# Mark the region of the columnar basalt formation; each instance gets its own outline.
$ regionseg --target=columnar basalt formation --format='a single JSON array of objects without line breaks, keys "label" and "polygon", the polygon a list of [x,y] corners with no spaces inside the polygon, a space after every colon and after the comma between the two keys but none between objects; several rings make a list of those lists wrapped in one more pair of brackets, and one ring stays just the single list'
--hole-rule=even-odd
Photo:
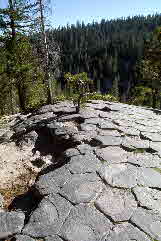
[{"label": "columnar basalt formation", "polygon": [[[140,241],[161,241],[161,117],[160,112],[151,109],[123,104],[98,101],[89,101],[79,114],[75,114],[75,109],[71,102],[61,102],[54,105],[45,106],[34,113],[21,117],[21,115],[15,117],[10,128],[13,133],[9,137],[3,133],[2,138],[5,142],[15,142],[18,148],[32,147],[32,152],[31,165],[36,165],[37,161],[45,163],[32,187],[32,193],[38,200],[35,206],[30,207],[30,211],[25,212],[20,206],[10,212],[3,209],[3,199],[0,195],[0,238],[21,241],[31,241],[35,240],[54,241],[125,241],[133,240]],[[39,154],[39,159],[33,157]]]}]

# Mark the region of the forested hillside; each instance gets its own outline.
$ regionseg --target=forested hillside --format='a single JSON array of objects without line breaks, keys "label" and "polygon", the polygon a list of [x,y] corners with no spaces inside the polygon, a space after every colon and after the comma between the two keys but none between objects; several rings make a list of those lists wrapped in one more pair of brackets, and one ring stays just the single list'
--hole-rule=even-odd
[{"label": "forested hillside", "polygon": [[73,73],[73,74],[81,72],[87,72],[90,78],[94,79],[97,90],[105,93],[109,91],[112,86],[118,83],[121,99],[127,101],[131,95],[131,89],[139,82],[139,78],[136,74],[136,62],[140,60],[143,56],[144,52],[145,42],[151,40],[151,34],[157,26],[161,25],[161,19],[160,15],[151,16],[150,15],[146,17],[142,16],[137,16],[130,18],[113,20],[109,21],[104,19],[100,23],[94,22],[91,24],[86,25],[82,23],[77,22],[77,24],[60,28],[50,31],[49,37],[54,36],[62,50],[62,75],[67,72]]},{"label": "forested hillside", "polygon": [[[97,93],[93,98],[100,98],[106,100],[116,100],[136,104],[152,106],[154,108],[161,107],[161,86],[160,82],[161,70],[161,15],[138,16],[113,20],[109,21],[104,19],[99,23],[95,22],[86,25],[78,22],[74,25],[54,29],[48,25],[50,0],[8,0],[7,8],[0,8],[0,115],[8,113],[25,112],[39,107],[44,104],[52,104],[58,100],[63,100],[69,98],[73,100],[77,99],[80,105],[83,98],[90,97],[91,92]],[[100,94],[111,94],[106,97]]]}]

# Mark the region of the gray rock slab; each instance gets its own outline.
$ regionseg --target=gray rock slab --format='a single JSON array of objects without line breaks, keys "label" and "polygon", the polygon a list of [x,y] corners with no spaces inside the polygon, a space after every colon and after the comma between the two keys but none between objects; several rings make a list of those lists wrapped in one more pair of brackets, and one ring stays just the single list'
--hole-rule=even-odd
[{"label": "gray rock slab", "polygon": [[105,216],[92,206],[80,204],[71,210],[70,214],[63,225],[61,229],[61,231],[60,236],[64,238],[65,240],[70,241],[99,241],[106,233],[108,234],[113,226],[112,224]]},{"label": "gray rock slab", "polygon": [[78,175],[72,175],[71,179],[65,184],[64,185],[59,192],[60,194],[74,204],[85,203],[87,203],[96,198],[101,191],[102,193],[103,187],[103,183],[99,181],[98,177],[96,175],[86,174],[81,175],[77,174]]},{"label": "gray rock slab", "polygon": [[16,241],[34,241],[36,240],[26,235],[17,235],[14,237]]},{"label": "gray rock slab", "polygon": [[141,167],[161,167],[161,158],[157,155],[153,155],[149,153],[130,153],[128,157],[128,162]]},{"label": "gray rock slab", "polygon": [[157,214],[153,211],[144,209],[142,208],[138,208],[134,214],[132,215],[131,220],[138,228],[142,230],[149,235],[150,235],[151,238],[158,241],[161,241],[161,216]]},{"label": "gray rock slab", "polygon": [[17,233],[20,233],[24,225],[25,216],[24,213],[20,212],[13,211],[11,212],[0,212],[0,239],[3,239],[8,238],[8,237]]},{"label": "gray rock slab", "polygon": [[38,133],[37,135],[36,131],[31,131],[31,132],[24,135],[23,136],[22,138],[21,145],[30,145],[34,146],[38,137]]},{"label": "gray rock slab", "polygon": [[54,123],[55,122],[48,124],[47,127],[49,130],[52,136],[64,136],[69,134],[69,130],[66,128],[65,127],[63,124],[64,123],[58,123],[56,122]]},{"label": "gray rock slab", "polygon": [[107,162],[109,164],[114,163],[118,163],[127,162],[127,158],[128,154],[126,151],[119,147],[111,146],[113,147],[109,147],[98,149],[94,152],[96,152],[96,156],[101,160]]},{"label": "gray rock slab", "polygon": [[82,144],[80,145],[79,145],[76,147],[79,151],[81,154],[86,154],[88,152],[93,152],[93,149],[90,145],[86,144]]},{"label": "gray rock slab", "polygon": [[101,118],[106,118],[110,119],[110,115],[109,112],[100,111],[99,116]]},{"label": "gray rock slab", "polygon": [[135,166],[124,164],[109,164],[111,165],[104,164],[99,170],[98,172],[102,179],[105,180],[106,183],[113,187],[124,188],[131,188],[136,186],[137,184],[137,178],[138,170]]},{"label": "gray rock slab", "polygon": [[129,220],[133,213],[136,209],[137,207],[137,203],[133,195],[130,190],[119,189],[108,187],[106,189],[101,195],[95,202],[96,207],[102,212],[109,217],[115,222],[125,221]]},{"label": "gray rock slab", "polygon": [[155,142],[161,142],[161,134],[157,133],[151,133],[145,132],[141,132],[141,138],[147,139],[152,141]]},{"label": "gray rock slab", "polygon": [[47,237],[43,240],[48,241],[63,241],[59,236],[55,235],[53,236]]},{"label": "gray rock slab", "polygon": [[157,133],[161,131],[161,128],[157,126],[152,126],[154,127],[148,126],[147,126],[136,124],[135,127],[136,129],[142,132],[153,133]]},{"label": "gray rock slab", "polygon": [[97,157],[92,153],[88,153],[84,155],[80,155],[72,157],[70,162],[67,166],[67,167],[70,171],[70,172],[74,174],[78,173],[90,173],[95,172],[100,168],[101,164],[101,163]]},{"label": "gray rock slab", "polygon": [[86,109],[81,109],[80,112],[81,117],[84,119],[86,119],[95,118],[99,116],[99,111],[97,110],[95,110],[91,108],[84,108]]},{"label": "gray rock slab", "polygon": [[161,152],[161,142],[150,142],[150,149],[151,149],[156,152]]},{"label": "gray rock slab", "polygon": [[141,231],[136,227],[128,223],[123,223],[125,224],[120,224],[116,225],[111,233],[105,237],[102,241],[151,241],[151,240],[145,233]]},{"label": "gray rock slab", "polygon": [[132,137],[134,138],[130,137],[125,137],[123,141],[122,142],[122,146],[127,149],[131,150],[140,149],[149,149],[149,141],[147,140],[143,140],[137,137]]},{"label": "gray rock slab", "polygon": [[84,131],[88,131],[86,132],[90,131],[94,131],[93,130],[95,131],[97,129],[96,125],[83,123],[83,124],[80,125],[81,130]]},{"label": "gray rock slab", "polygon": [[98,145],[103,146],[101,147],[106,146],[120,146],[122,142],[122,138],[121,137],[109,136],[102,136],[98,135],[98,136],[94,138],[94,141],[98,142]]},{"label": "gray rock slab", "polygon": [[97,136],[97,131],[87,131],[89,132],[85,131],[81,131],[77,134],[73,135],[73,141],[78,143],[81,144],[84,142],[89,142],[94,138]]},{"label": "gray rock slab", "polygon": [[49,112],[54,112],[55,110],[55,105],[46,105],[44,106],[43,106],[35,113],[39,114],[43,114]]},{"label": "gray rock slab", "polygon": [[30,117],[16,125],[13,129],[15,132],[13,136],[11,137],[16,138],[21,135],[36,129],[38,129],[42,127],[46,126],[47,123],[51,123],[50,122],[55,120],[56,116],[51,112],[47,113],[46,113],[39,115],[35,115]]},{"label": "gray rock slab", "polygon": [[119,126],[118,129],[119,130],[125,135],[134,136],[139,136],[140,135],[140,131],[137,130],[137,129],[130,127],[125,127]]},{"label": "gray rock slab", "polygon": [[129,121],[130,117],[127,119],[122,119],[124,120],[120,119],[122,120],[117,119],[113,120],[113,123],[117,125],[118,128],[122,127],[123,128],[132,128],[134,124],[135,123],[131,120],[130,119]]},{"label": "gray rock slab", "polygon": [[69,106],[65,106],[61,105],[62,106],[56,106],[55,111],[54,109],[54,114],[70,114],[71,113],[72,114],[76,112],[76,110],[74,106],[70,106],[69,104]]},{"label": "gray rock slab", "polygon": [[148,187],[157,188],[161,188],[161,169],[157,168],[139,168],[138,175],[138,185]]},{"label": "gray rock slab", "polygon": [[4,208],[3,207],[4,200],[2,195],[0,193],[0,208]]},{"label": "gray rock slab", "polygon": [[123,136],[116,130],[99,130],[98,133],[98,135],[107,136],[113,136],[118,137]]},{"label": "gray rock slab", "polygon": [[78,122],[82,120],[83,120],[83,119],[80,114],[69,114],[71,115],[60,116],[58,119],[58,121],[77,121],[75,122],[79,121]]},{"label": "gray rock slab", "polygon": [[142,187],[136,186],[138,187],[133,188],[133,191],[137,199],[140,206],[145,207],[148,209],[154,210],[155,211],[161,213],[161,191],[159,190],[146,187]]},{"label": "gray rock slab", "polygon": [[98,125],[100,129],[110,129],[114,130],[117,129],[117,125],[115,125],[112,121],[108,120],[102,120],[98,123],[100,124]]},{"label": "gray rock slab", "polygon": [[73,148],[69,148],[71,149],[67,149],[65,152],[65,156],[70,158],[71,157],[79,155],[80,153],[77,149]]},{"label": "gray rock slab", "polygon": [[113,111],[111,112],[120,111],[121,110],[120,106],[116,104],[111,104],[110,106],[108,105],[107,107],[107,105],[102,109],[105,111]]},{"label": "gray rock slab", "polygon": [[48,197],[43,199],[40,203],[38,207],[31,215],[29,221],[25,226],[23,230],[23,234],[31,236],[35,238],[41,237],[42,238],[55,235],[58,233],[64,221],[67,217],[69,214],[72,207],[72,205],[66,200],[58,195],[51,195]]},{"label": "gray rock slab", "polygon": [[85,119],[85,122],[83,123],[87,124],[98,125],[100,121],[100,118],[96,117],[98,118],[93,118]]},{"label": "gray rock slab", "polygon": [[65,183],[71,178],[71,174],[70,174],[69,170],[67,170],[65,166],[64,166],[60,168],[43,175],[41,175],[35,184],[35,188],[39,191],[40,195],[45,196],[43,195],[48,195],[53,193],[57,193],[64,184]]}]

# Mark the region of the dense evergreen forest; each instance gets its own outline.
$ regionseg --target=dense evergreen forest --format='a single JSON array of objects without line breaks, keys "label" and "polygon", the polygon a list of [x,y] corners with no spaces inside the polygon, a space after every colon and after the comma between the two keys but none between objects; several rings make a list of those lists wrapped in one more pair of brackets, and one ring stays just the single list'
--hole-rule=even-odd
[{"label": "dense evergreen forest", "polygon": [[147,16],[138,16],[118,19],[109,21],[104,19],[99,23],[95,22],[86,25],[78,22],[74,25],[53,29],[48,27],[46,11],[49,7],[50,0],[8,0],[8,4],[6,8],[0,8],[0,115],[13,113],[30,111],[44,104],[52,104],[58,100],[68,98],[72,99],[77,98],[79,105],[84,97],[92,92],[98,92],[91,98],[99,98],[122,101],[128,103],[144,105],[161,108],[161,27],[161,15]]},{"label": "dense evergreen forest", "polygon": [[152,16],[150,15],[146,17],[142,16],[137,16],[130,18],[125,18],[110,21],[103,19],[100,23],[94,22],[91,24],[86,25],[82,23],[77,22],[77,24],[56,29],[51,31],[49,36],[54,36],[62,51],[62,74],[69,72],[75,74],[81,72],[87,72],[89,77],[94,80],[96,89],[102,93],[106,93],[109,92],[113,85],[117,84],[118,81],[120,95],[123,100],[126,101],[130,99],[132,90],[140,80],[136,73],[136,63],[144,56],[144,49],[146,42],[151,39],[151,34],[157,26],[161,25],[161,15],[156,15]]}]

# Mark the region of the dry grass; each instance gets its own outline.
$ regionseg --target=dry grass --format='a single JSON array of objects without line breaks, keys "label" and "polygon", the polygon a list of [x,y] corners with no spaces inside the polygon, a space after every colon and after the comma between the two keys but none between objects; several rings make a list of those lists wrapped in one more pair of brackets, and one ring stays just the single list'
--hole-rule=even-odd
[{"label": "dry grass", "polygon": [[15,197],[20,195],[26,193],[33,184],[36,178],[38,173],[36,172],[35,172],[29,168],[27,168],[25,173],[19,175],[16,179],[12,184],[12,187],[4,189],[0,189],[0,193],[1,193],[4,199],[4,208],[7,209],[12,202]]}]

